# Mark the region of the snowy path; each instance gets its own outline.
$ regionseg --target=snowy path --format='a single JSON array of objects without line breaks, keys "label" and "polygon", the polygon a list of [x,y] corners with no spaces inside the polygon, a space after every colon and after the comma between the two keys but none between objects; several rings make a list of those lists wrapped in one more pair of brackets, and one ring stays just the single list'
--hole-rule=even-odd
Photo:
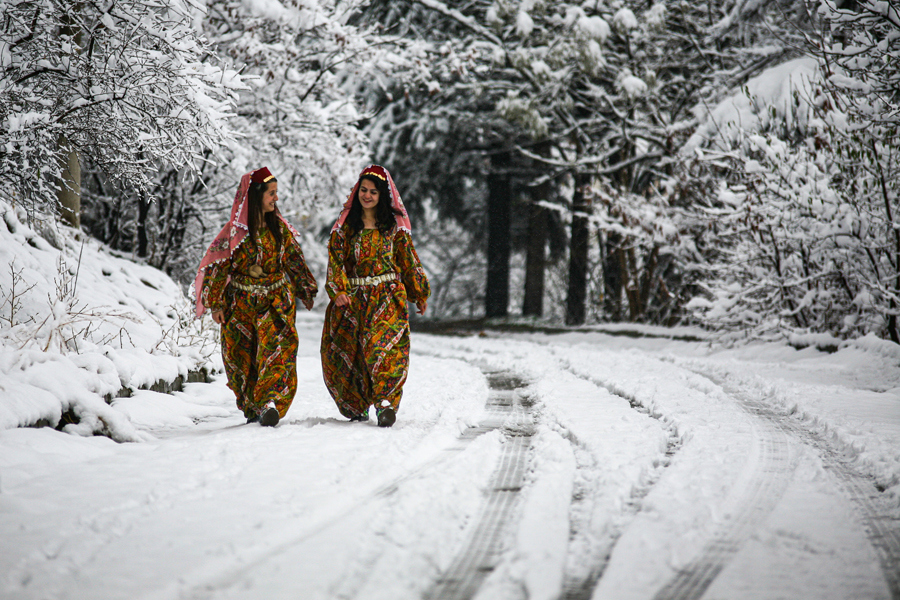
[{"label": "snowy path", "polygon": [[[769,453],[769,467],[764,466],[758,470],[766,471],[769,477],[779,488],[756,503],[762,509],[775,506],[789,484],[797,465],[793,459],[788,467],[789,455],[798,453],[797,447],[809,449],[816,453],[827,473],[833,476],[832,484],[854,504],[853,516],[855,521],[862,526],[877,556],[892,598],[900,598],[900,523],[890,501],[883,494],[872,477],[859,472],[842,452],[794,420],[777,413],[771,406],[748,397],[741,390],[732,390],[728,384],[722,383],[722,387],[738,399],[740,406],[757,417],[759,426],[766,431],[766,444],[776,437],[778,443],[770,445],[781,450]],[[732,542],[746,541],[750,536],[731,535],[731,555],[740,547]],[[700,597],[682,594],[658,595],[667,598],[683,598]],[[712,566],[716,561],[704,556],[705,562]],[[695,589],[702,591],[706,586],[695,584]],[[686,578],[678,577],[679,582]],[[695,581],[702,581],[695,576]],[[894,518],[887,517],[893,513]]]},{"label": "snowy path", "polygon": [[424,597],[436,600],[458,600],[470,598],[478,591],[484,579],[495,567],[502,550],[503,535],[508,524],[514,520],[516,502],[523,487],[533,428],[530,412],[521,402],[516,393],[525,383],[502,373],[494,373],[489,376],[491,390],[486,407],[488,412],[478,426],[468,428],[462,435],[463,439],[502,428],[505,438],[498,464],[486,488],[483,506],[465,545],[458,550],[451,566],[445,570]]},{"label": "snowy path", "polygon": [[[846,432],[813,430],[784,398],[838,389],[836,381],[784,382],[768,364],[707,359],[687,344],[664,348],[617,340],[565,336],[447,337],[415,335],[413,364],[399,421],[391,430],[340,420],[322,384],[316,356],[317,323],[311,318],[303,331],[300,392],[287,419],[275,430],[244,425],[222,383],[192,386],[173,397],[146,392],[115,404],[157,440],[133,445],[25,428],[0,432],[0,598],[129,598],[480,599],[899,598],[900,549],[897,499],[878,490],[871,473],[847,451],[847,442],[865,423],[847,420]],[[870,453],[900,441],[900,421],[881,425],[864,449]]]}]

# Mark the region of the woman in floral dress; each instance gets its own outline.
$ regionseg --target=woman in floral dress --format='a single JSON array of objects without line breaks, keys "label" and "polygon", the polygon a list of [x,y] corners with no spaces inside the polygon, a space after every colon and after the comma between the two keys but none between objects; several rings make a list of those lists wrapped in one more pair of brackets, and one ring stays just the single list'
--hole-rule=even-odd
[{"label": "woman in floral dress", "polygon": [[280,214],[277,207],[277,181],[266,167],[243,176],[232,208],[230,220],[210,246],[201,263],[195,283],[197,318],[207,309],[211,310],[214,321],[222,326],[222,350],[228,385],[236,395],[237,405],[249,422],[257,422],[266,426],[275,426],[289,409],[297,388],[296,359],[298,340],[295,322],[296,298],[309,310],[317,292],[317,285],[305,262],[295,231]]},{"label": "woman in floral dress", "polygon": [[332,230],[329,249],[326,290],[331,300],[326,310],[321,347],[323,372],[326,385],[342,415],[353,421],[368,421],[369,407],[374,405],[379,426],[388,427],[394,424],[409,366],[409,318],[407,302],[415,303],[419,314],[424,314],[430,292],[429,283],[412,243],[410,221],[390,174],[381,166],[373,165],[363,170]]}]

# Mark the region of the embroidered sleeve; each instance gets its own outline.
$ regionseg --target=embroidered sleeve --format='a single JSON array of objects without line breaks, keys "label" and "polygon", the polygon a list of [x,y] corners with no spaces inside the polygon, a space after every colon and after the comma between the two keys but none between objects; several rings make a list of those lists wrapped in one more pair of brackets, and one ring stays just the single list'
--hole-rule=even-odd
[{"label": "embroidered sleeve", "polygon": [[430,287],[429,282],[413,245],[409,232],[402,230],[398,230],[394,238],[394,249],[395,261],[403,284],[406,290],[409,301],[415,303],[428,299],[430,295]]},{"label": "embroidered sleeve", "polygon": [[231,270],[230,260],[223,260],[219,262],[211,264],[207,266],[203,281],[201,293],[201,298],[204,305],[209,311],[225,310],[225,296],[226,288]]},{"label": "embroidered sleeve", "polygon": [[318,287],[314,277],[306,264],[302,249],[299,243],[290,232],[287,227],[283,227],[286,243],[284,259],[284,268],[292,283],[295,295],[303,304],[307,310],[311,310],[316,295],[318,291]]},{"label": "embroidered sleeve", "polygon": [[345,262],[348,254],[349,246],[344,229],[344,227],[332,232],[329,242],[328,253],[328,261],[326,291],[331,299],[342,293],[346,293],[349,288],[349,284],[345,268]]}]

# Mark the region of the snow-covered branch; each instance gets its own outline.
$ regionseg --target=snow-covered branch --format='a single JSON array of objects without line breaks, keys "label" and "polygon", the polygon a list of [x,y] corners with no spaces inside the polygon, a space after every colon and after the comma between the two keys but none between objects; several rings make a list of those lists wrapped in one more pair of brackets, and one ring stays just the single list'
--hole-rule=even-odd
[{"label": "snow-covered branch", "polygon": [[193,28],[191,11],[199,7],[148,0],[119,0],[104,7],[92,2],[74,4],[60,0],[39,3],[0,1],[4,18],[0,26],[0,47],[4,58],[0,64],[0,120],[9,125],[0,132],[0,174],[24,195],[24,200],[33,208],[55,209],[61,156],[73,150],[82,162],[90,162],[126,186],[148,191],[153,171],[160,164],[177,164],[190,170],[199,167],[196,159],[204,149],[216,148],[232,136],[228,124],[236,92],[244,86],[238,74],[217,64],[207,45]]},{"label": "snow-covered branch", "polygon": [[484,39],[489,41],[499,47],[503,48],[503,42],[489,30],[476,22],[471,18],[464,15],[458,10],[449,8],[446,4],[437,0],[411,0],[414,2],[445,15],[467,27]]}]

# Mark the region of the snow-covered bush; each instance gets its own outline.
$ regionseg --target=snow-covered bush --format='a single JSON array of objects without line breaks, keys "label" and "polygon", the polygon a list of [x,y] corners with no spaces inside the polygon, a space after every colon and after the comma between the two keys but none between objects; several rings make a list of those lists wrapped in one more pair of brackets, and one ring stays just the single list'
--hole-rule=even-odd
[{"label": "snow-covered bush", "polygon": [[677,194],[669,188],[654,189],[646,195],[620,192],[603,179],[598,179],[587,189],[591,199],[593,225],[596,229],[603,265],[602,306],[606,320],[676,324],[682,317],[682,306],[690,299],[685,295],[690,292],[692,280],[691,220],[684,217],[672,203]]},{"label": "snow-covered bush", "polygon": [[718,255],[709,265],[707,280],[702,283],[710,297],[694,299],[689,307],[700,309],[706,323],[731,331],[749,331],[761,337],[779,336],[785,332],[827,332],[846,335],[879,328],[877,311],[873,312],[872,295],[862,292],[861,285],[869,279],[866,254],[873,247],[875,228],[870,228],[867,215],[846,201],[833,181],[827,152],[810,153],[809,149],[793,146],[773,136],[748,135],[733,164],[732,185],[723,184],[716,203],[705,210],[710,223],[709,238],[715,238]]},{"label": "snow-covered bush", "polygon": [[[712,326],[768,337],[808,332],[832,334],[843,338],[874,334],[900,344],[900,230],[897,223],[900,200],[900,28],[896,6],[882,2],[857,2],[854,11],[841,10],[825,1],[819,13],[831,26],[831,34],[820,42],[818,50],[821,78],[777,99],[749,98],[771,117],[754,122],[763,126],[733,135],[729,151],[708,157],[724,174],[721,188],[706,208],[710,244],[720,247],[710,265],[705,297],[696,297],[691,306]],[[794,110],[776,114],[787,104]]]}]

